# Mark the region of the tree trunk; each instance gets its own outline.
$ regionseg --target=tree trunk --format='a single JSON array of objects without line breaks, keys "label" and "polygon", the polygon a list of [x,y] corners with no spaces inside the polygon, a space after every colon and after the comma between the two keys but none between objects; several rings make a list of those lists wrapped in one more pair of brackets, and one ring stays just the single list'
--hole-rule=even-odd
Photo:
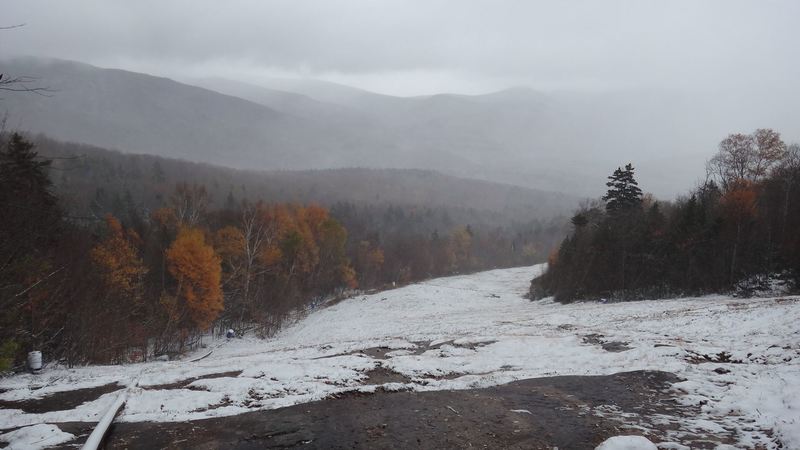
[{"label": "tree trunk", "polygon": [[729,280],[729,283],[732,285],[734,281],[735,267],[737,256],[738,247],[740,238],[741,228],[741,222],[737,222],[737,229],[736,238],[734,243],[731,261]]},{"label": "tree trunk", "polygon": [[781,244],[785,243],[786,228],[788,220],[790,200],[791,189],[793,184],[791,179],[789,179],[786,184],[785,194],[784,201],[784,205],[782,217],[781,240]]}]

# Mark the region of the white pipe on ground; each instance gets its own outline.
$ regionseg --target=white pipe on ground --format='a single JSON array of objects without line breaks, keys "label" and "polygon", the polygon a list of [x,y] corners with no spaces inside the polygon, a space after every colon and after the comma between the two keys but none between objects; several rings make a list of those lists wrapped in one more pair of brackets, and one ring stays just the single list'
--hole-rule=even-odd
[{"label": "white pipe on ground", "polygon": [[[98,450],[103,440],[107,433],[110,426],[117,414],[124,405],[130,388],[138,386],[140,377],[144,371],[144,367],[140,372],[136,381],[120,394],[112,405],[103,416],[84,444],[81,450]],[[222,346],[226,342],[223,341],[204,355],[188,362],[195,362],[204,359],[212,354],[214,350]]]},{"label": "white pipe on ground", "polygon": [[84,450],[97,450],[102,442],[110,426],[120,409],[124,406],[127,396],[127,389],[120,394],[110,408],[106,412],[96,426],[85,443],[82,448]]}]

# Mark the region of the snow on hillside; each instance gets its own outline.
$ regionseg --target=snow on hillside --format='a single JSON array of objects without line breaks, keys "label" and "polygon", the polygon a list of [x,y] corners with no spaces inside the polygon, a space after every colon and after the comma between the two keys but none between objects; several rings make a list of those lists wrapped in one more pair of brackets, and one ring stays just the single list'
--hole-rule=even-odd
[{"label": "snow on hillside", "polygon": [[[742,299],[719,296],[610,304],[595,302],[561,305],[546,300],[533,303],[523,298],[530,280],[542,266],[498,270],[427,281],[394,290],[350,299],[313,313],[268,341],[252,338],[212,341],[210,347],[218,346],[210,356],[197,362],[172,361],[120,366],[93,366],[70,369],[50,368],[40,375],[18,375],[0,380],[0,401],[10,402],[42,398],[50,394],[118,382],[130,387],[129,398],[119,421],[179,421],[236,414],[253,409],[269,409],[322,399],[337,393],[354,390],[373,391],[378,387],[368,379],[369,372],[379,368],[396,375],[392,381],[382,383],[383,390],[434,390],[485,387],[527,378],[560,375],[602,375],[634,370],[663,370],[687,379],[672,386],[681,404],[702,405],[699,415],[690,419],[661,416],[660,421],[681,422],[665,438],[678,443],[689,433],[726,432],[733,436],[739,446],[776,448],[778,438],[789,448],[800,448],[800,297]],[[47,423],[97,420],[118,395],[118,391],[104,394],[72,409],[35,414],[16,409],[0,409],[2,429]]]}]

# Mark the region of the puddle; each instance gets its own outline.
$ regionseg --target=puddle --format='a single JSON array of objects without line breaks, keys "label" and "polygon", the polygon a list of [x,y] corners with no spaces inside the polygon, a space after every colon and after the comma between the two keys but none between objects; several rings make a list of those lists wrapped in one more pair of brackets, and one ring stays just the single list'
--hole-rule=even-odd
[{"label": "puddle", "polygon": [[404,375],[383,367],[378,367],[364,373],[368,378],[365,382],[365,384],[374,385],[378,385],[388,383],[410,383],[413,381]]}]

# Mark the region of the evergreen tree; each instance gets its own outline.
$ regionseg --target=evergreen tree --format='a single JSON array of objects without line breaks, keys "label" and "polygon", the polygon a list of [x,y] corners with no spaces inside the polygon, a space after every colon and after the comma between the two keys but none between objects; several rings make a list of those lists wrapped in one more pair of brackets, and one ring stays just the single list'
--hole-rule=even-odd
[{"label": "evergreen tree", "polygon": [[57,243],[58,233],[61,226],[61,212],[56,198],[51,191],[52,185],[47,172],[50,161],[40,159],[30,143],[17,133],[1,137],[0,150],[0,211],[4,212],[0,225],[0,345],[3,349],[0,358],[13,358],[13,353],[19,348],[18,344],[28,344],[34,335],[27,325],[31,323],[30,295],[39,295],[49,274],[53,273],[52,252]]},{"label": "evergreen tree", "polygon": [[618,167],[611,176],[608,177],[609,180],[606,184],[609,189],[606,194],[602,198],[606,203],[606,211],[612,214],[631,210],[640,207],[642,202],[642,192],[637,182],[634,177],[634,169],[630,162],[623,169]]},{"label": "evergreen tree", "polygon": [[27,141],[19,134],[13,133],[2,151],[0,151],[0,186],[2,186],[2,201],[11,201],[24,197],[26,203],[32,200],[49,209],[57,203],[55,197],[50,191],[52,184],[46,171],[50,164],[50,160],[39,160],[38,155],[33,149],[33,144]]},{"label": "evergreen tree", "polygon": [[[26,261],[33,261],[39,253],[46,252],[52,242],[61,219],[61,212],[56,198],[51,191],[52,184],[47,173],[50,161],[40,159],[33,149],[33,145],[15,132],[0,150],[0,210],[5,214],[0,222],[0,278],[8,273],[12,267]],[[2,289],[8,287],[7,282]]]},{"label": "evergreen tree", "polygon": [[232,211],[236,209],[237,205],[237,203],[232,191],[231,189],[228,194],[225,203],[225,209],[230,210]]}]

